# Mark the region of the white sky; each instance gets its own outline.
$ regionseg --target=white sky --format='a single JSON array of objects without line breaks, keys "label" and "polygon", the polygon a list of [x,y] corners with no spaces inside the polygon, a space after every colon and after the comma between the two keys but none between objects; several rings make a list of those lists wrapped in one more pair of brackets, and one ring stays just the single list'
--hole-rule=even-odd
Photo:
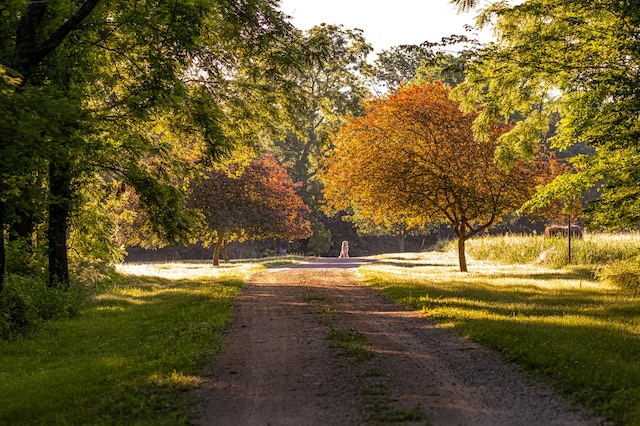
[{"label": "white sky", "polygon": [[[281,0],[281,11],[293,17],[291,21],[298,29],[305,30],[322,23],[333,24],[341,24],[347,29],[358,28],[362,30],[365,38],[377,52],[402,44],[419,44],[425,41],[438,42],[442,38],[453,34],[470,36],[474,35],[464,30],[464,24],[474,25],[477,12],[473,11],[459,14],[449,0],[394,0],[390,1],[378,0]],[[480,41],[486,42],[491,38],[486,31],[480,34]]]}]

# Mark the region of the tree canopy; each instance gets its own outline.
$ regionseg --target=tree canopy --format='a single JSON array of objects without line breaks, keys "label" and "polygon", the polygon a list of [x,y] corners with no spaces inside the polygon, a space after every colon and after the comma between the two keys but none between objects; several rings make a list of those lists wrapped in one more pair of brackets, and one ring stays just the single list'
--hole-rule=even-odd
[{"label": "tree canopy", "polygon": [[500,219],[501,215],[519,207],[528,199],[544,174],[533,164],[517,161],[510,169],[500,168],[494,159],[498,136],[505,130],[496,127],[489,138],[478,140],[473,137],[472,126],[474,115],[461,113],[458,103],[449,98],[450,90],[440,82],[432,84],[408,86],[400,89],[388,97],[368,101],[364,117],[350,119],[337,133],[334,140],[335,148],[328,153],[323,174],[328,210],[335,211],[352,209],[380,224],[405,223],[409,226],[435,222],[445,222],[451,225],[458,240],[460,271],[467,271],[464,244],[467,239],[482,232]]},{"label": "tree canopy", "polygon": [[[273,0],[148,2],[91,0],[50,2],[9,0],[0,4],[0,94],[4,116],[0,126],[0,156],[9,160],[0,166],[0,227],[9,229],[10,238],[38,239],[43,233],[34,231],[39,226],[47,237],[37,243],[47,243],[50,284],[68,285],[67,240],[69,223],[87,197],[81,193],[98,179],[105,186],[117,187],[122,181],[137,191],[153,230],[165,241],[186,241],[190,228],[189,216],[184,216],[184,192],[193,167],[226,156],[239,141],[252,143],[247,136],[257,123],[267,123],[269,114],[278,111],[272,100],[286,90],[274,71],[294,63],[298,54],[286,55],[286,47],[294,32]],[[255,95],[269,93],[271,97],[232,97],[230,87],[232,79]]]},{"label": "tree canopy", "polygon": [[196,237],[205,244],[215,244],[214,264],[218,265],[218,255],[223,245],[231,241],[238,240],[281,239],[290,241],[309,237],[311,230],[309,219],[310,211],[296,192],[300,185],[294,183],[288,173],[271,155],[255,159],[248,165],[242,168],[236,165],[231,165],[228,170],[211,170],[205,173],[203,179],[193,186],[190,192],[189,206],[198,209],[204,216],[202,229]]},{"label": "tree canopy", "polygon": [[639,128],[637,117],[640,110],[640,102],[637,94],[639,78],[639,55],[637,31],[640,26],[640,12],[632,1],[613,2],[604,0],[527,0],[514,7],[502,2],[496,2],[483,11],[481,21],[494,23],[498,41],[479,52],[478,60],[470,66],[466,82],[455,91],[467,111],[477,110],[476,133],[482,136],[495,121],[509,121],[514,113],[524,117],[512,130],[501,137],[501,158],[507,162],[519,155],[531,155],[531,142],[548,133],[550,121],[559,116],[561,120],[551,140],[554,148],[565,149],[576,143],[585,143],[596,149],[595,155],[582,155],[572,159],[576,173],[564,175],[538,195],[538,205],[558,197],[574,197],[593,187],[600,191],[600,198],[588,203],[587,215],[592,225],[613,228],[637,227],[640,222],[640,194],[637,184],[639,158],[637,153]]}]

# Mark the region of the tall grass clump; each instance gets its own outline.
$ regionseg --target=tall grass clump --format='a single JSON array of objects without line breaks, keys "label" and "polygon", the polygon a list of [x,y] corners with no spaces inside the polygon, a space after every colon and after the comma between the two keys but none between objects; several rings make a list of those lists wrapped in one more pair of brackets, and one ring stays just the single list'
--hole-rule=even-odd
[{"label": "tall grass clump", "polygon": [[541,257],[560,250],[562,244],[560,240],[555,238],[546,239],[541,236],[532,236],[510,234],[501,236],[485,236],[467,241],[466,246],[468,254],[474,258],[480,260],[485,260],[510,264],[521,263],[525,264],[538,262]]},{"label": "tall grass clump", "polygon": [[557,237],[547,238],[541,235],[520,235],[486,236],[470,240],[466,243],[469,255],[476,259],[509,264],[538,264],[554,268],[562,268],[570,264],[595,266],[632,259],[640,254],[640,235],[636,233],[618,234],[596,234],[586,233],[583,239],[571,238],[571,261],[569,261],[569,249],[567,237]]},{"label": "tall grass clump", "polygon": [[602,281],[617,287],[624,292],[629,294],[635,297],[640,295],[640,256],[635,258],[607,263],[596,269],[596,276]]}]

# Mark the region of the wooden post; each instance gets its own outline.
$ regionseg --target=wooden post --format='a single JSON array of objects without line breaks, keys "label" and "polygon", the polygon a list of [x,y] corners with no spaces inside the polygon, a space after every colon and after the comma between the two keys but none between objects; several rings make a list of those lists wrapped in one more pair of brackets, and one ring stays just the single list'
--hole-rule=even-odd
[{"label": "wooden post", "polygon": [[568,219],[568,264],[571,264],[571,219]]}]

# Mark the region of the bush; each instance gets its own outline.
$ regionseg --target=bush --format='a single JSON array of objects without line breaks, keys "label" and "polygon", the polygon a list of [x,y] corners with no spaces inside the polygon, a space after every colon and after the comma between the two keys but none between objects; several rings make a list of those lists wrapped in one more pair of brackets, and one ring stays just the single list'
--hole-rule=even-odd
[{"label": "bush", "polygon": [[32,277],[27,277],[9,273],[6,278],[4,290],[0,293],[0,337],[6,339],[32,330],[45,320],[69,317],[77,313],[80,303],[86,292],[78,286],[74,286],[67,290],[63,290],[49,287],[44,280]]},{"label": "bush", "polygon": [[8,242],[6,246],[6,271],[10,274],[17,274],[25,276],[38,276],[45,280],[46,274],[47,257],[45,245],[34,245],[24,238],[17,238]]}]

